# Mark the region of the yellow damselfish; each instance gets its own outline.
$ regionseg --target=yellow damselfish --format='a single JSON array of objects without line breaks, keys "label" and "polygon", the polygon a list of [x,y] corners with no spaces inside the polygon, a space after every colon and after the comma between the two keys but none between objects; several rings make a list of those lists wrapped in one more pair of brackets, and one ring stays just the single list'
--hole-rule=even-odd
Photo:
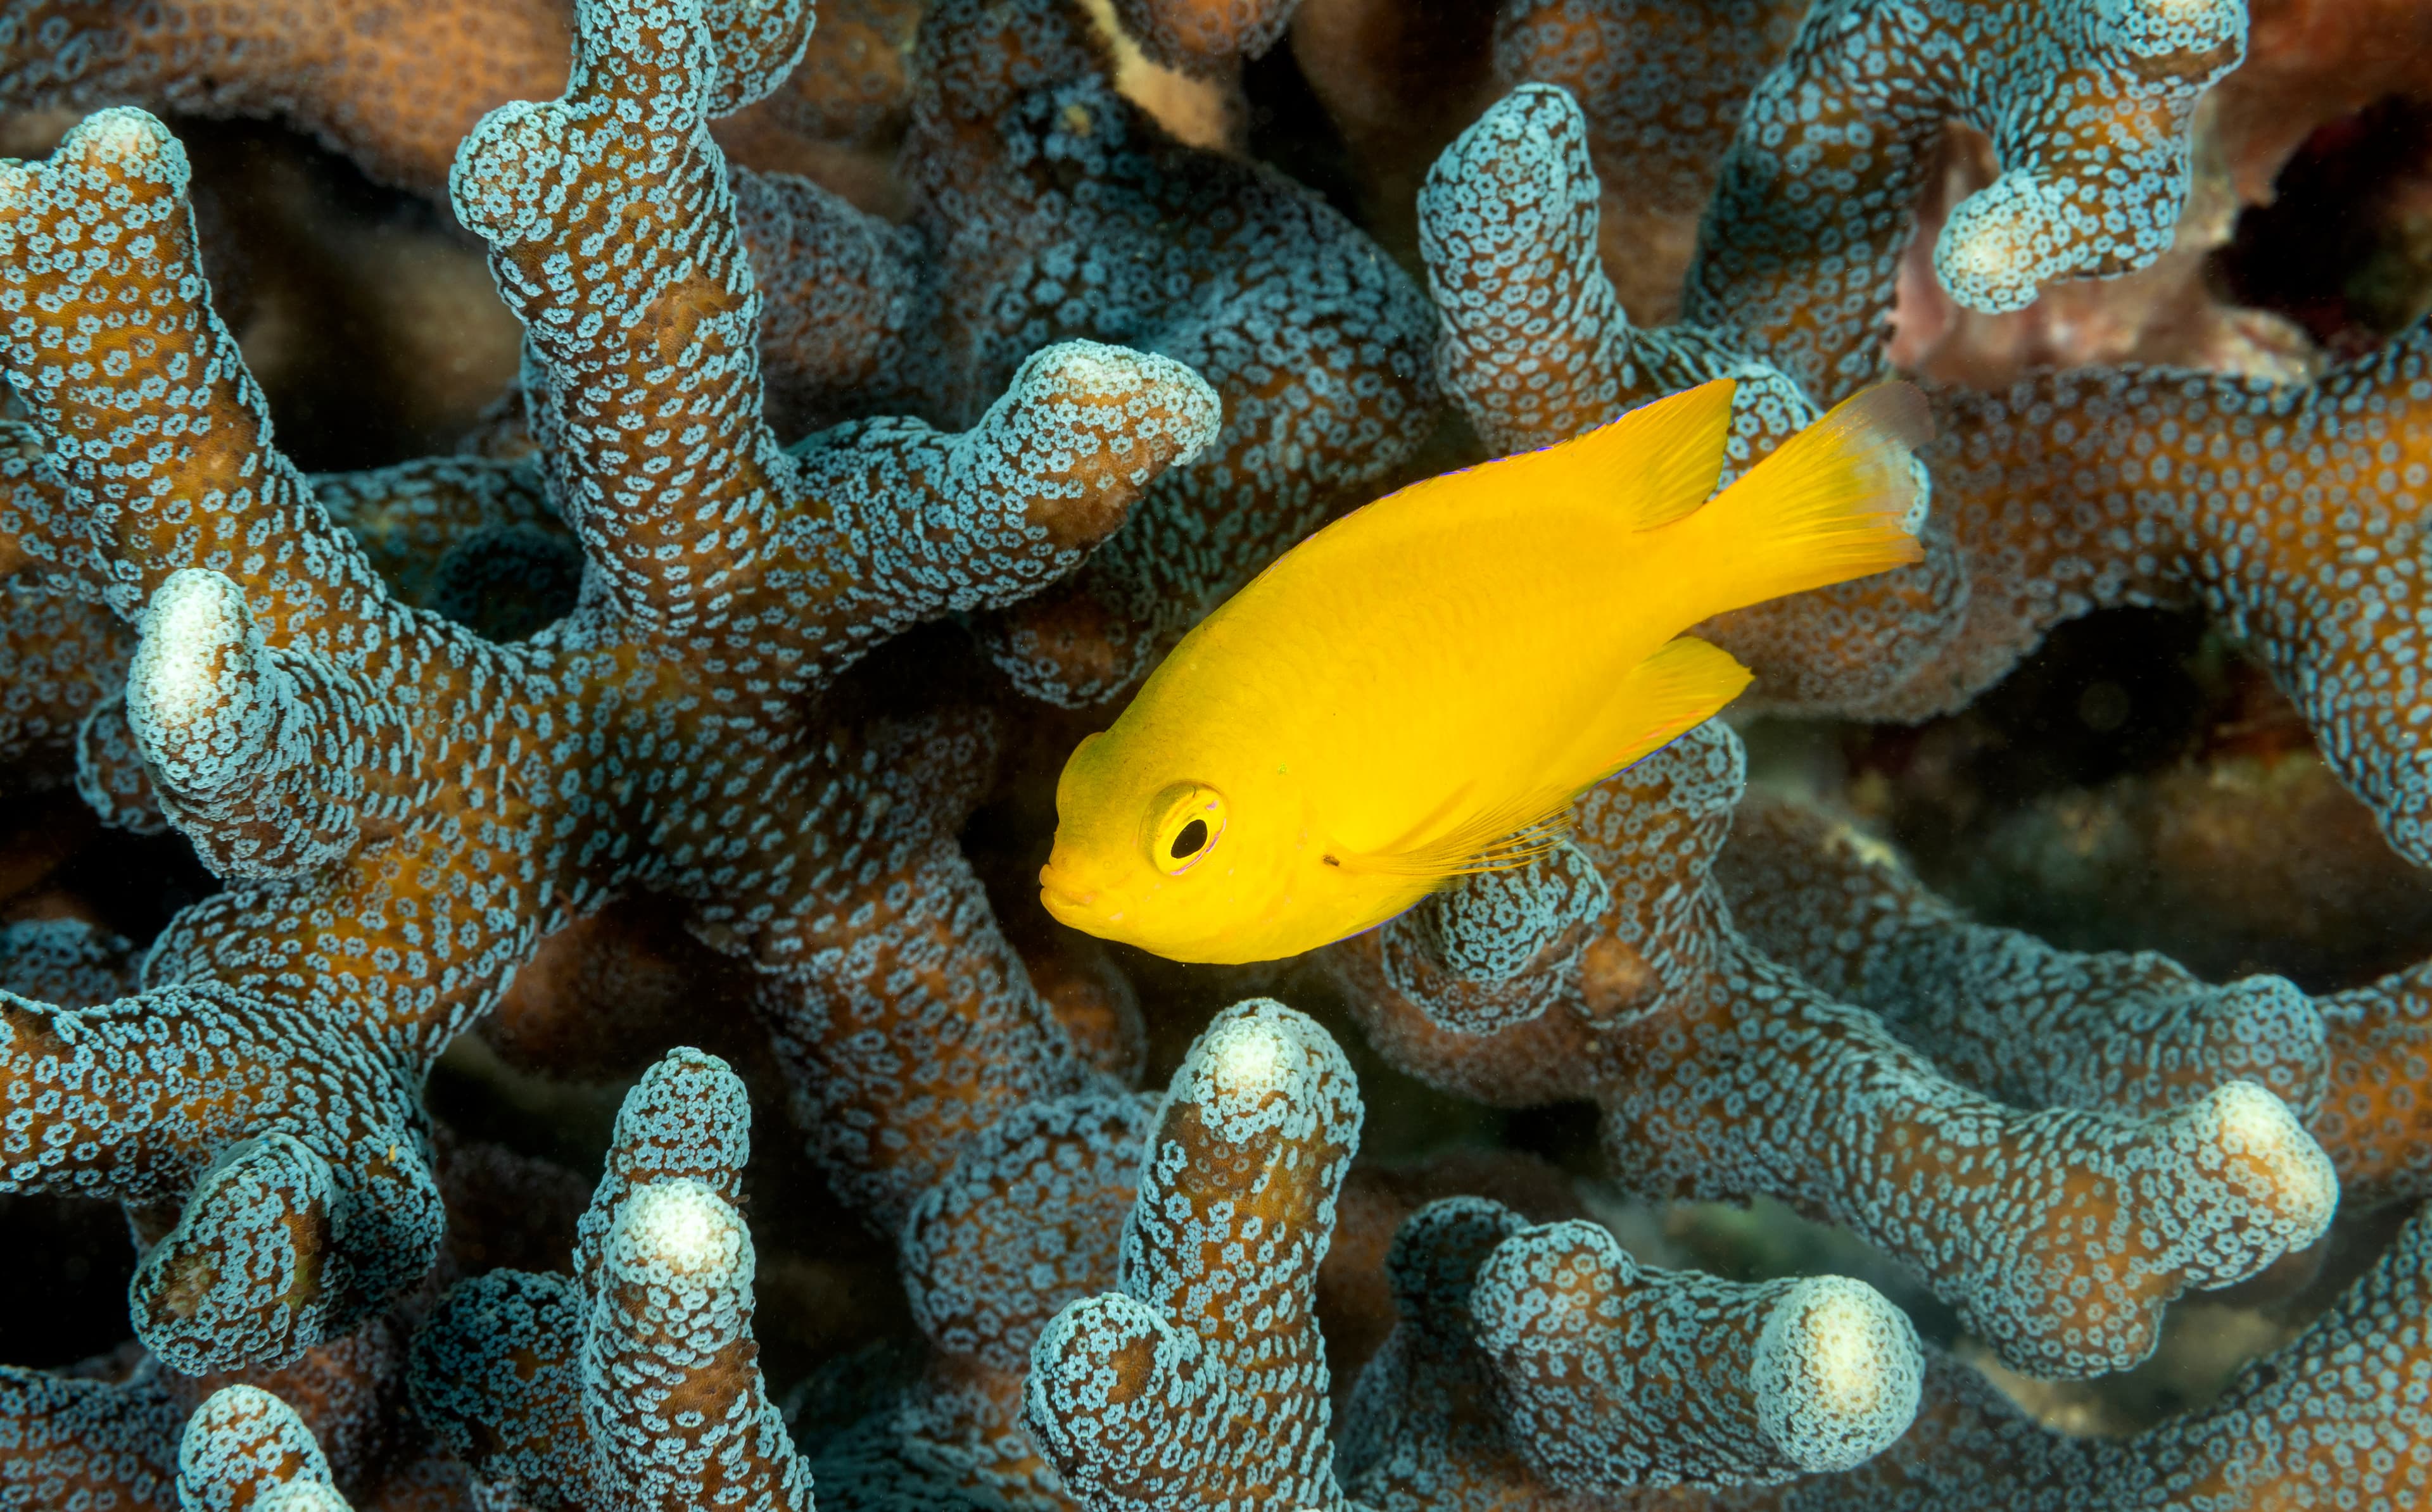
[{"label": "yellow damselfish", "polygon": [[1785,443],[1717,495],[1735,384],[1725,379],[1647,405],[1574,440],[1414,484],[1330,524],[1276,561],[1181,641],[1108,731],[1084,739],[1060,774],[1056,844],[1041,876],[1043,902],[1066,925],[1185,962],[1239,963],[1291,956],[1383,922],[1459,876],[1522,864],[1554,845],[1579,794],[1719,712],[1752,676],[1726,651],[1681,631],[1718,613],[1917,562],[1918,474],[1911,455],[1932,433],[1923,395],[1898,382],[1863,391]]}]

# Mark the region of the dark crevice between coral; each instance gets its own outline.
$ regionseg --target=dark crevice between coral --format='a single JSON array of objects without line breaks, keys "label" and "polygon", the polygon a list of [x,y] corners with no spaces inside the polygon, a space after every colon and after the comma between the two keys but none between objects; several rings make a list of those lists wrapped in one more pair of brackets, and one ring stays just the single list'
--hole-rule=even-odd
[{"label": "dark crevice between coral", "polygon": [[47,1369],[63,1367],[110,1352],[130,1336],[126,1291],[137,1256],[129,1240],[127,1218],[115,1202],[46,1196],[0,1195],[0,1229],[8,1238],[0,1248],[0,1295],[39,1302],[0,1309],[0,1348],[11,1363]]},{"label": "dark crevice between coral", "polygon": [[347,160],[270,123],[179,118],[172,125],[193,163],[197,227],[217,309],[239,342],[276,417],[278,445],[307,472],[367,469],[448,450],[515,375],[519,331],[492,289],[481,247],[440,205],[419,194],[376,185]]},{"label": "dark crevice between coral", "polygon": [[1288,45],[1276,45],[1242,66],[1242,90],[1248,105],[1248,145],[1250,153],[1323,196],[1331,207],[1366,230],[1355,166],[1349,150]]},{"label": "dark crevice between coral", "polygon": [[2231,243],[2213,256],[2208,273],[2230,303],[2275,311],[2299,322],[2338,361],[2378,345],[2432,307],[2432,101],[2391,97],[2317,129],[2278,175],[2272,202],[2241,212]]},{"label": "dark crevice between coral", "polygon": [[1907,852],[1927,882],[1985,921],[2031,931],[2069,949],[2158,949],[2211,982],[2270,971],[2314,992],[2365,983],[2432,952],[2432,881],[2388,848],[2370,813],[2331,776],[2298,714],[2248,656],[2192,613],[2119,609],[2069,623],[1966,712],[1914,727],[1850,727],[1841,737],[1851,802]]}]

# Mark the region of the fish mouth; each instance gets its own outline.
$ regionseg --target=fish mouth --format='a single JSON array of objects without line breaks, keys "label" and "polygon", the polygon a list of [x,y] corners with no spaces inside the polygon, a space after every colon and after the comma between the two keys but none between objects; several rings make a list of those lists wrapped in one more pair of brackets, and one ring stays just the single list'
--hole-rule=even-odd
[{"label": "fish mouth", "polygon": [[1051,915],[1062,923],[1092,932],[1099,932],[1098,926],[1111,920],[1097,908],[1098,891],[1076,886],[1067,873],[1060,872],[1052,860],[1039,872],[1041,901]]}]

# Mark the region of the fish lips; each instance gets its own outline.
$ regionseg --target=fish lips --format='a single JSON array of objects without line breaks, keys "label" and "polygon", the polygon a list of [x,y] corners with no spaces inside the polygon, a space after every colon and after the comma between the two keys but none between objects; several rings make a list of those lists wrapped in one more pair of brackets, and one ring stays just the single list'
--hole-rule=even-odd
[{"label": "fish lips", "polygon": [[1074,886],[1068,874],[1060,872],[1052,859],[1039,872],[1041,901],[1051,916],[1062,923],[1089,933],[1109,936],[1108,927],[1122,918],[1121,910],[1107,913],[1095,907],[1100,890]]}]

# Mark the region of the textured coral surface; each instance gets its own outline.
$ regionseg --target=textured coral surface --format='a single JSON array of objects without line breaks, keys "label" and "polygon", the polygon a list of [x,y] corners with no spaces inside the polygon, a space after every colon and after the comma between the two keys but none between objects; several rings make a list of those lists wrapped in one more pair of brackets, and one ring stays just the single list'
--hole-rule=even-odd
[{"label": "textured coral surface", "polygon": [[[2432,10],[2397,0],[612,0],[423,5],[11,0],[0,11],[0,1508],[402,1512],[1864,1509],[2401,1508],[2431,1504],[2432,727],[2421,503],[2432,486]],[[1035,901],[1061,763],[1198,619],[1312,529],[1410,479],[1557,442],[1698,382],[1736,378],[1728,479],[1860,386],[1899,370],[1931,394],[1918,563],[1702,626],[1759,674],[1741,704],[1579,798],[1561,845],[1301,960],[1187,969],[1061,930]]]}]

